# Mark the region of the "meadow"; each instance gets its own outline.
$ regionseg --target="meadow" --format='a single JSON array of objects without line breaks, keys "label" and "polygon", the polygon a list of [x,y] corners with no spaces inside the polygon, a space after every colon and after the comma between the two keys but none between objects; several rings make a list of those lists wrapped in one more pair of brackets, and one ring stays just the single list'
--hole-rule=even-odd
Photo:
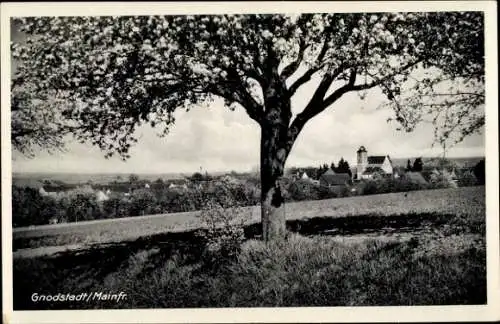
[{"label": "meadow", "polygon": [[[287,219],[292,227],[299,219],[303,223],[315,219],[324,219],[326,223],[330,219],[350,219],[354,216],[361,220],[363,216],[371,216],[372,221],[379,218],[385,218],[388,222],[393,217],[409,215],[454,215],[455,221],[473,214],[484,215],[485,211],[484,196],[484,187],[468,187],[417,191],[342,198],[313,201],[291,202],[286,204]],[[13,250],[40,248],[49,246],[86,245],[121,242],[168,232],[180,232],[192,230],[200,227],[199,217],[200,211],[190,212],[111,219],[62,224],[44,225],[33,228],[13,228]],[[246,225],[258,224],[260,220],[260,206],[241,207],[238,215],[244,219]],[[467,220],[477,226],[484,226],[484,222],[480,219],[478,224],[473,220]]]},{"label": "meadow", "polygon": [[[344,198],[287,204],[289,236],[286,241],[267,245],[259,240],[258,207],[244,209],[248,218],[241,241],[218,240],[219,250],[197,228],[201,225],[196,213],[150,216],[138,219],[99,221],[75,225],[55,225],[32,231],[18,231],[14,233],[14,246],[46,248],[50,245],[88,243],[78,249],[57,251],[49,255],[14,254],[14,309],[154,308],[211,307],[411,305],[480,304],[486,303],[485,187],[460,188]],[[34,292],[55,294],[62,291],[76,293],[93,291],[122,292],[127,293],[127,299],[119,302],[93,301],[83,303],[53,302],[32,302],[30,296]],[[220,244],[235,248],[236,253],[221,253]]]}]

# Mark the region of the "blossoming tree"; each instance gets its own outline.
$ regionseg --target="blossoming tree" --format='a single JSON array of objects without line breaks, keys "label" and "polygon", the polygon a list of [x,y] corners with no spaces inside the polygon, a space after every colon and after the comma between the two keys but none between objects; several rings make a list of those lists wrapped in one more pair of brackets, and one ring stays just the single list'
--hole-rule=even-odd
[{"label": "blossoming tree", "polygon": [[[116,153],[127,159],[129,147],[138,140],[134,137],[135,128],[144,123],[162,127],[165,135],[174,121],[174,112],[218,97],[223,98],[229,108],[242,107],[251,119],[260,125],[261,201],[264,240],[278,239],[285,235],[285,212],[280,186],[285,164],[295,142],[307,122],[328,108],[348,109],[334,105],[345,93],[358,92],[362,97],[368,89],[379,88],[388,98],[387,103],[394,109],[396,121],[407,131],[428,117],[450,137],[452,131],[465,136],[478,130],[484,123],[484,82],[483,15],[475,12],[441,12],[437,13],[360,13],[281,15],[219,15],[80,17],[49,17],[25,18],[16,20],[27,37],[24,42],[12,43],[12,55],[18,66],[12,80],[12,94],[13,145],[22,151],[37,143],[30,135],[38,136],[44,146],[60,146],[62,134],[71,133],[82,142],[88,141],[102,149],[108,157]],[[292,114],[291,103],[297,90],[313,79],[320,80],[309,101],[299,114]],[[22,132],[31,129],[39,130],[46,138],[36,133]]]}]

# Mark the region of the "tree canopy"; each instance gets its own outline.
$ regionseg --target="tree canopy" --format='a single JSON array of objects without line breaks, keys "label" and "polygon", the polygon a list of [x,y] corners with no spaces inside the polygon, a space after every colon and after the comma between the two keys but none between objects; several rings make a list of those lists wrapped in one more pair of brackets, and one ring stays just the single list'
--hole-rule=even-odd
[{"label": "tree canopy", "polygon": [[[368,90],[378,88],[385,94],[399,124],[409,132],[424,119],[437,126],[436,139],[444,147],[453,137],[458,141],[481,128],[484,123],[484,32],[483,15],[479,12],[426,12],[417,13],[329,13],[290,15],[276,14],[86,17],[34,17],[20,19],[21,30],[29,36],[25,43],[12,43],[12,57],[19,62],[12,80],[13,124],[22,120],[19,130],[29,127],[31,114],[35,123],[43,123],[48,120],[51,127],[43,135],[49,138],[55,134],[55,141],[30,141],[30,133],[22,135],[13,134],[13,144],[22,150],[34,143],[56,148],[62,145],[60,134],[66,131],[75,135],[77,139],[100,147],[108,157],[116,153],[126,160],[131,145],[137,141],[134,135],[136,128],[144,123],[161,126],[165,135],[174,122],[176,109],[187,109],[196,104],[208,104],[216,97],[223,98],[228,108],[242,107],[251,119],[261,126],[260,165],[263,238],[267,240],[286,237],[285,212],[283,207],[282,180],[286,161],[297,138],[306,124],[349,92],[356,92],[363,98]],[[302,111],[293,115],[291,102],[297,91],[314,78],[320,81]],[[36,113],[41,110],[53,119],[41,117]]]},{"label": "tree canopy", "polygon": [[306,122],[330,106],[345,93],[355,91],[363,95],[365,91],[377,87],[383,91],[395,113],[395,119],[405,130],[412,130],[419,122],[426,120],[437,125],[436,139],[441,142],[453,137],[457,141],[481,128],[484,123],[484,47],[483,15],[479,12],[429,12],[425,13],[350,13],[283,15],[212,15],[87,17],[33,17],[17,19],[20,29],[29,36],[24,43],[11,43],[12,57],[18,64],[12,80],[12,142],[15,148],[28,153],[31,146],[60,147],[63,134],[73,133],[77,139],[97,145],[110,156],[116,153],[126,159],[131,144],[137,141],[133,131],[142,124],[160,125],[164,135],[174,122],[176,108],[189,109],[193,104],[206,103],[215,97],[222,97],[230,108],[243,107],[251,119],[262,125],[270,121],[271,106],[288,102],[300,88],[314,77],[321,79],[305,109],[293,118],[289,105],[279,110],[286,123],[287,146],[286,155]]}]

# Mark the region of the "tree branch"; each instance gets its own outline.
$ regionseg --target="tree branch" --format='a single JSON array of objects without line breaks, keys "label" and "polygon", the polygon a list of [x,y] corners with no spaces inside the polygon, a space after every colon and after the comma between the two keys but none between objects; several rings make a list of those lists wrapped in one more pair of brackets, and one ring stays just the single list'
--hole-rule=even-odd
[{"label": "tree branch", "polygon": [[396,72],[382,78],[366,84],[355,85],[357,74],[357,69],[352,66],[348,82],[343,86],[337,89],[325,99],[324,96],[333,82],[345,69],[340,66],[334,73],[325,75],[308,105],[306,107],[302,112],[298,114],[290,125],[288,137],[292,145],[298,135],[306,123],[312,118],[322,112],[346,93],[352,91],[357,91],[369,89],[379,85],[398,74],[419,63],[421,61],[417,60],[416,62],[408,63]]},{"label": "tree branch", "polygon": [[[324,101],[325,96],[328,90],[337,77],[345,71],[345,66],[341,65],[331,73],[325,74],[319,85],[316,90],[310,102],[303,112],[306,117],[312,114],[311,118],[317,114],[313,114],[315,110],[319,109],[319,108]],[[357,70],[353,69],[351,75],[350,81],[349,81],[348,85],[355,82],[356,71]]]},{"label": "tree branch", "polygon": [[262,88],[264,88],[266,84],[266,81],[264,77],[256,70],[242,70],[244,73],[244,75],[257,81]]},{"label": "tree branch", "polygon": [[207,89],[208,91],[227,100],[236,102],[242,106],[246,111],[250,118],[251,118],[261,125],[264,115],[263,109],[248,92],[248,91],[239,85],[234,82],[224,82],[226,83],[208,85]]},{"label": "tree branch", "polygon": [[[326,65],[322,62],[325,56],[328,49],[328,45],[327,44],[329,40],[330,35],[327,35],[324,42],[321,50],[316,60],[317,62],[317,67],[311,68],[307,71],[298,79],[292,84],[288,90],[291,98],[295,93],[302,85],[311,80],[311,77]],[[300,61],[299,64],[300,66]]]},{"label": "tree branch", "polygon": [[310,81],[312,76],[321,69],[321,67],[317,67],[315,68],[311,68],[307,71],[289,87],[288,92],[290,97],[294,95],[297,90],[304,84],[309,81]]},{"label": "tree branch", "polygon": [[284,79],[287,79],[296,72],[302,61],[303,60],[305,51],[307,47],[306,43],[304,39],[305,38],[300,38],[299,51],[297,59],[285,67],[281,73],[281,77]]},{"label": "tree branch", "polygon": [[470,96],[483,97],[485,96],[484,93],[465,92],[457,92],[453,93],[440,93],[424,94],[421,96],[428,97],[432,97],[451,96]]}]

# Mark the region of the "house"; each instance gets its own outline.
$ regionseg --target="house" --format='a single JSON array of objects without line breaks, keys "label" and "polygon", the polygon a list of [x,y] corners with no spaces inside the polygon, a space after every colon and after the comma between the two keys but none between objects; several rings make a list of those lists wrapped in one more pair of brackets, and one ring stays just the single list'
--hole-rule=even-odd
[{"label": "house", "polygon": [[109,196],[101,190],[100,190],[96,192],[96,198],[97,202],[101,202],[109,200]]},{"label": "house", "polygon": [[350,178],[349,174],[345,173],[336,173],[332,170],[330,169],[321,175],[319,181],[321,186],[332,187],[344,186],[348,184],[350,180]]},{"label": "house", "polygon": [[291,175],[291,179],[294,181],[303,180],[312,180],[312,179],[305,171],[299,170]]},{"label": "house", "polygon": [[49,195],[47,191],[45,190],[43,186],[42,185],[39,189],[39,192],[41,196],[47,196]]},{"label": "house", "polygon": [[356,172],[352,172],[358,180],[365,179],[374,179],[387,176],[392,176],[394,168],[391,160],[389,155],[368,156],[366,148],[362,145],[357,152],[357,163]]},{"label": "house", "polygon": [[[173,182],[168,186],[169,189],[173,189],[177,188],[178,189],[187,190],[188,188],[187,183],[177,184]],[[198,183],[193,185],[200,190],[203,186],[203,185],[202,183]]]},{"label": "house", "polygon": [[404,179],[405,179],[410,182],[413,183],[421,185],[427,185],[428,183],[427,181],[422,174],[423,173],[417,172],[408,172],[404,174]]},{"label": "house", "polygon": [[46,191],[43,185],[39,188],[39,192],[41,196],[46,197],[48,197],[59,198],[57,197],[61,195],[61,192],[51,191]]}]

